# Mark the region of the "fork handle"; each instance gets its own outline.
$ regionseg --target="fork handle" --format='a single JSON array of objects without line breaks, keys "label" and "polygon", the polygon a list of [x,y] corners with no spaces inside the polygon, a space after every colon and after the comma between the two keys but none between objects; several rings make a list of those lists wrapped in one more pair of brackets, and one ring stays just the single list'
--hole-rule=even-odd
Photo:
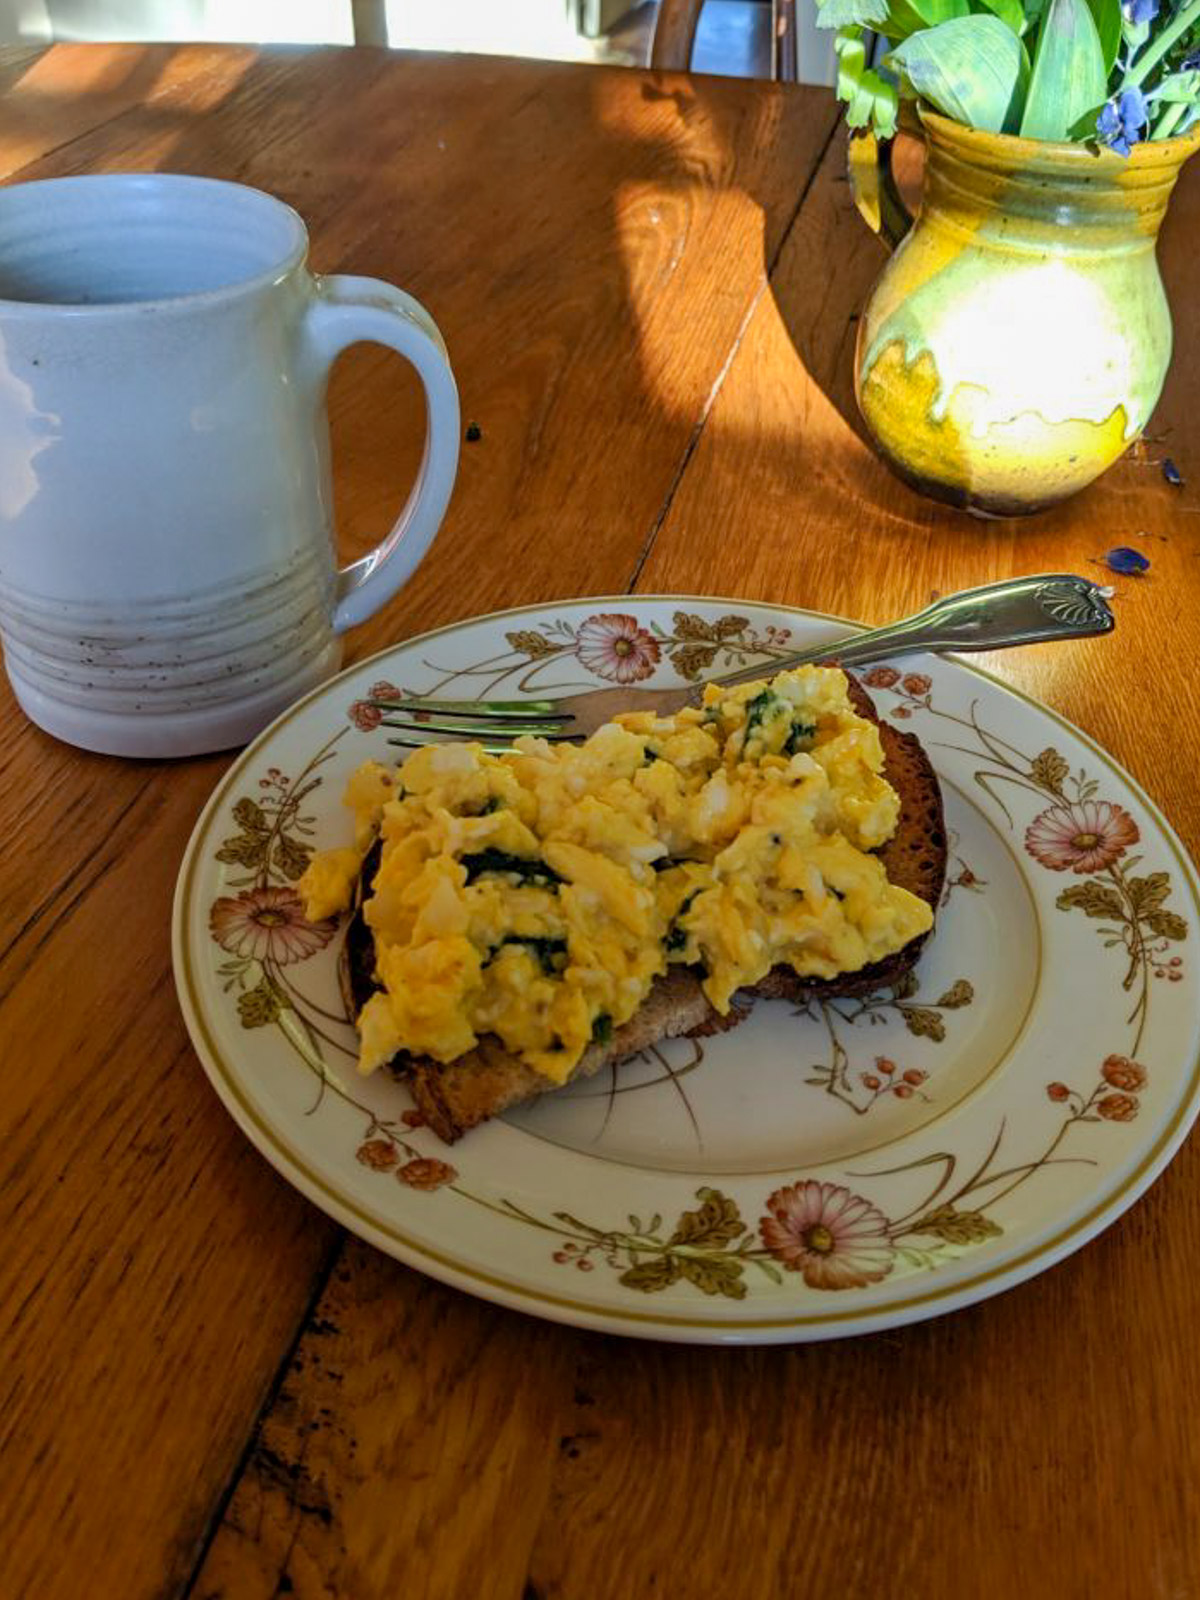
[{"label": "fork handle", "polygon": [[[1008,580],[957,593],[938,600],[920,612],[885,626],[845,636],[770,663],[772,674],[834,657],[840,665],[853,667],[887,658],[939,650],[978,651],[1105,634],[1115,629],[1115,617],[1106,602],[1106,590],[1090,580],[1070,574],[1050,574]],[[765,664],[761,664],[712,680],[723,685],[733,685],[762,678]]]}]

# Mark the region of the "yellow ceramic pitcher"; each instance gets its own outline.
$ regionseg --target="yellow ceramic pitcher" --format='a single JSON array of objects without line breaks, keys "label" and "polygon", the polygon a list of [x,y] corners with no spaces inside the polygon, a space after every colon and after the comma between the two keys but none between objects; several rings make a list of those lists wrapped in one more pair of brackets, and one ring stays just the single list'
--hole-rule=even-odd
[{"label": "yellow ceramic pitcher", "polygon": [[1137,144],[1128,158],[1082,144],[1044,142],[973,130],[931,112],[919,113],[927,150],[922,206],[913,224],[891,177],[890,148],[862,135],[851,140],[851,177],[860,211],[895,250],[859,322],[855,376],[859,409],[880,450],[898,474],[924,493],[983,514],[1014,515],[1039,509],[1084,487],[1117,459],[1142,431],[1160,394],[1171,354],[1171,320],[1155,254],[1157,234],[1180,169],[1200,145],[1200,127],[1186,138]]}]

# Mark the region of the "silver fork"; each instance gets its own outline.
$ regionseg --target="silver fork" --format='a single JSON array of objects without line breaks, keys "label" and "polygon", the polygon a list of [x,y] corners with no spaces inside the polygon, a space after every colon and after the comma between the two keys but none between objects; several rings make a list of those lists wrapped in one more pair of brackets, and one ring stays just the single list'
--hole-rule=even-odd
[{"label": "silver fork", "polygon": [[[914,615],[872,630],[857,630],[801,651],[709,680],[724,687],[759,680],[802,665],[833,660],[845,668],[928,651],[979,651],[1104,634],[1115,628],[1115,619],[1105,600],[1113,592],[1081,576],[1052,574],[1008,580],[943,597]],[[389,739],[389,743],[412,748],[431,742],[430,734],[480,741],[489,753],[502,753],[517,736],[532,734],[554,741],[583,739],[619,712],[649,711],[666,716],[700,700],[704,682],[678,688],[649,690],[624,687],[586,691],[556,699],[485,700],[467,701],[432,698],[374,699],[369,703],[391,714],[381,722],[410,736]],[[397,712],[415,720],[396,720]]]}]

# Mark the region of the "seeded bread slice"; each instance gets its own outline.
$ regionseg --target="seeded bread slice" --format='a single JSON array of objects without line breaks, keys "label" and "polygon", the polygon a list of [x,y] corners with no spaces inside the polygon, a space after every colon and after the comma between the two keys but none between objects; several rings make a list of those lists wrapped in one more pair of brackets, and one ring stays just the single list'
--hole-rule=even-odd
[{"label": "seeded bread slice", "polygon": [[[947,849],[940,791],[934,770],[917,738],[880,721],[872,701],[860,684],[847,674],[855,712],[879,724],[887,778],[901,799],[897,833],[878,851],[890,882],[921,897],[936,911],[944,885]],[[424,1121],[448,1144],[481,1122],[557,1086],[507,1051],[494,1036],[484,1036],[473,1050],[446,1065],[422,1057],[398,1056],[390,1066],[409,1086]],[[614,1030],[610,1041],[590,1045],[575,1067],[571,1082],[628,1058],[666,1038],[727,1032],[747,1015],[746,1008],[735,1005],[725,1018],[717,1014],[703,993],[699,972],[675,965],[656,982],[633,1018]],[[786,999],[795,1003],[868,994],[899,982],[917,961],[928,935],[921,935],[891,957],[835,979],[802,978],[787,966],[778,966],[746,993],[754,996]],[[340,970],[347,1007],[355,1017],[375,990],[373,938],[361,914],[362,885],[372,883],[381,851],[377,844],[364,862],[356,906],[346,933]]]}]

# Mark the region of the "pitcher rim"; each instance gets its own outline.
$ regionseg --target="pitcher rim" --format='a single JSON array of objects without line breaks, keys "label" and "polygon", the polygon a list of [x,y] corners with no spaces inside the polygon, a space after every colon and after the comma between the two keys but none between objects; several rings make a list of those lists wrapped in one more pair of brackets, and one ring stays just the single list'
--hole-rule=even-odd
[{"label": "pitcher rim", "polygon": [[105,187],[130,191],[158,189],[198,195],[203,191],[251,202],[283,222],[291,237],[273,264],[218,286],[143,299],[78,303],[47,300],[12,299],[0,294],[0,317],[10,320],[21,318],[98,320],[141,315],[198,312],[276,286],[306,261],[310,243],[305,221],[291,205],[266,191],[231,180],[192,174],[132,170],[106,173],[65,175],[24,181],[0,186],[0,220],[10,196],[28,197],[33,190],[64,192],[68,188],[95,192]]}]

